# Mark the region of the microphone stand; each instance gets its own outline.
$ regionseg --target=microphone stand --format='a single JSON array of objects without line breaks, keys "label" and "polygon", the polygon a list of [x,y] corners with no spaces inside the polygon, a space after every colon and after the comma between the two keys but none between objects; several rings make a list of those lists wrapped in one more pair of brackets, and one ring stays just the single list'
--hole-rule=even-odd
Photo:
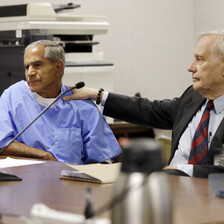
[{"label": "microphone stand", "polygon": [[43,113],[47,110],[62,96],[68,92],[76,88],[78,89],[84,87],[85,85],[85,83],[84,82],[80,82],[78,83],[74,86],[75,87],[70,88],[64,92],[58,95],[54,101],[50,104],[35,118],[20,132],[10,141],[7,145],[0,149],[0,156],[4,150],[13,142],[25,131],[40,117]]}]

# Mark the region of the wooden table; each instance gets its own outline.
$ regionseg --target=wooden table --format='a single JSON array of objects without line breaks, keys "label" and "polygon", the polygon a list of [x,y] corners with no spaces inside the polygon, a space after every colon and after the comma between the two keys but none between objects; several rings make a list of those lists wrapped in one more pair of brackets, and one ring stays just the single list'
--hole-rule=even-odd
[{"label": "wooden table", "polygon": [[[6,168],[1,170],[20,176],[24,179],[22,181],[0,182],[0,212],[21,215],[29,216],[31,206],[35,203],[40,202],[45,204],[51,208],[62,211],[79,214],[83,214],[85,203],[85,190],[87,186],[87,183],[75,181],[60,180],[60,172],[64,169],[72,169],[64,164],[56,162],[47,162],[43,164],[30,165],[18,167]],[[207,179],[171,176],[168,176],[173,196],[173,224],[196,224],[211,223],[215,224],[215,221],[224,221],[224,199],[219,198],[214,195]],[[96,210],[106,204],[111,198],[113,188],[113,184],[89,184],[91,185],[94,202],[94,207]],[[14,223],[12,224],[20,223],[19,220],[10,222],[10,220],[4,217],[5,218],[4,223]],[[109,211],[101,215],[103,217],[107,217],[111,216]]]},{"label": "wooden table", "polygon": [[[47,162],[43,164],[30,165],[0,169],[2,171],[22,177],[22,181],[5,181],[0,182],[0,214],[3,213],[13,214],[29,216],[32,205],[39,202],[44,204],[51,208],[56,210],[79,214],[83,214],[85,206],[85,191],[88,185],[91,185],[92,192],[94,203],[94,208],[97,209],[104,205],[110,198],[112,184],[107,184],[103,185],[76,181],[64,180],[60,180],[60,172],[64,169],[68,170],[73,169],[63,163],[53,162]],[[104,213],[101,217],[108,217],[109,213]]]},{"label": "wooden table", "polygon": [[180,177],[174,176],[169,176],[170,185],[172,190],[173,197],[173,201],[174,223],[177,224],[224,224],[224,199],[216,197],[213,192],[207,179],[201,178]]}]

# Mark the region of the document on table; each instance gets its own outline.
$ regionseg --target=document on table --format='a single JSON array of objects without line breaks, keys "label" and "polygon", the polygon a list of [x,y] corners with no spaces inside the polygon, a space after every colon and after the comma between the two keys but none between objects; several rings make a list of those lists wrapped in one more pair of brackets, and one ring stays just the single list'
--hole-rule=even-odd
[{"label": "document on table", "polygon": [[26,159],[28,160],[24,159],[16,159],[8,157],[4,159],[0,159],[0,169],[3,168],[13,167],[18,166],[31,165],[36,164],[45,163],[44,161],[30,160]]},{"label": "document on table", "polygon": [[100,164],[96,164],[80,165],[66,164],[76,170],[70,171],[72,170],[63,170],[61,173],[61,179],[74,180],[90,182],[105,184],[106,183],[115,183],[120,172],[121,167],[121,163],[107,164]]}]

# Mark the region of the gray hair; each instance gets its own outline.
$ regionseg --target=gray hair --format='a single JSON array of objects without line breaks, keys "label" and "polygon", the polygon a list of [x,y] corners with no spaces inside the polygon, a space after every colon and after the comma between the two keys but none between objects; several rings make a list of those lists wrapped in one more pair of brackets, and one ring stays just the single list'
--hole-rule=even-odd
[{"label": "gray hair", "polygon": [[219,36],[213,45],[211,49],[211,54],[217,57],[218,60],[223,58],[224,56],[224,30],[215,30],[217,31],[204,32],[199,34],[198,39],[199,40],[205,36],[210,36],[215,35]]},{"label": "gray hair", "polygon": [[50,60],[52,64],[60,60],[62,61],[64,66],[65,66],[65,53],[63,47],[62,47],[57,43],[53,41],[49,40],[40,40],[33,42],[26,47],[24,51],[25,52],[29,49],[38,45],[45,47],[45,52],[44,56]]}]

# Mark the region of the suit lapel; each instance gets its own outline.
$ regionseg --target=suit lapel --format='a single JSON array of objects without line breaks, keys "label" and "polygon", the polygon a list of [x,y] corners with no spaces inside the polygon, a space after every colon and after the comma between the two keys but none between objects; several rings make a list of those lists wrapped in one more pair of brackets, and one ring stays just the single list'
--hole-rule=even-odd
[{"label": "suit lapel", "polygon": [[212,139],[210,146],[209,153],[209,164],[213,164],[214,161],[213,160],[215,154],[219,153],[222,148],[222,147],[224,143],[224,118],[223,118],[218,128],[217,129],[216,133],[215,133],[213,138]]},{"label": "suit lapel", "polygon": [[178,121],[178,122],[175,126],[174,130],[173,131],[173,137],[172,152],[173,156],[178,146],[179,141],[183,133],[191,121],[193,117],[205,102],[207,100],[204,98],[198,93],[194,91],[190,98],[189,98],[185,101],[184,99],[180,106],[179,113],[178,113],[176,121]]}]

